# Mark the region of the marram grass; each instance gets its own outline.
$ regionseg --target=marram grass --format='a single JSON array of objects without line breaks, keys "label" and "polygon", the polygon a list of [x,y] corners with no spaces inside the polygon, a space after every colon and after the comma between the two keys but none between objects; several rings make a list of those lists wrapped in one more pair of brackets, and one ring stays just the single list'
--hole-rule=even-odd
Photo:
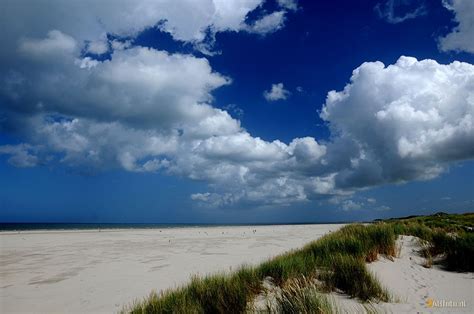
[{"label": "marram grass", "polygon": [[[139,313],[245,313],[249,302],[263,289],[261,284],[264,278],[271,277],[273,282],[283,288],[288,281],[304,277],[318,279],[322,281],[325,290],[337,289],[364,301],[373,300],[389,300],[389,295],[381,286],[374,276],[369,273],[365,265],[365,260],[372,260],[374,254],[395,254],[395,235],[392,229],[387,226],[371,225],[348,225],[313,242],[298,250],[294,250],[269,260],[256,267],[245,266],[233,273],[218,274],[204,277],[193,277],[188,285],[172,290],[167,290],[159,295],[153,294],[144,300],[136,302],[122,312]],[[290,306],[309,309],[313,306],[315,311],[327,313],[331,305],[319,292],[307,288],[300,293],[286,294],[286,300],[280,304],[288,314]],[[291,300],[292,296],[299,299]],[[295,308],[295,313],[300,312]]]},{"label": "marram grass", "polygon": [[245,266],[234,272],[217,274],[204,277],[193,277],[188,285],[178,288],[165,291],[160,294],[153,293],[147,298],[123,309],[124,313],[242,313],[249,312],[249,303],[264,289],[262,283],[265,278],[270,277],[273,283],[281,287],[281,292],[276,299],[276,313],[330,313],[337,312],[337,307],[323,292],[338,290],[366,302],[370,309],[370,301],[387,301],[391,299],[389,293],[367,269],[366,262],[372,262],[381,254],[391,258],[397,255],[396,238],[400,235],[413,235],[426,241],[426,256],[443,256],[442,263],[448,270],[463,271],[473,271],[474,249],[474,235],[471,230],[474,225],[474,214],[419,217],[393,220],[367,225],[351,224],[310,243],[298,250],[293,250],[269,260],[255,267]]}]

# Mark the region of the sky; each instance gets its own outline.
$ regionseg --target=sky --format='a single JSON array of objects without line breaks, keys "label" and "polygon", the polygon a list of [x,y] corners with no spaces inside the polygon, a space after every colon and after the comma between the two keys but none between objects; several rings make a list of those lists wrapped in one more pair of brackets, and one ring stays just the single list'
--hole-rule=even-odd
[{"label": "sky", "polygon": [[253,0],[157,0],[126,1],[3,0],[0,15],[0,222],[272,223],[357,221],[438,212],[470,212],[474,210],[474,0],[375,0],[353,1]]}]

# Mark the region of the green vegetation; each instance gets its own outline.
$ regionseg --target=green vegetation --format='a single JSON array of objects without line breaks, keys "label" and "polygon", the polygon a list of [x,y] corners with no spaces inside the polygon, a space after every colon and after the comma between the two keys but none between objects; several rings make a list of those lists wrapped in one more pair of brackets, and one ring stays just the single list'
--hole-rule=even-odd
[{"label": "green vegetation", "polygon": [[365,261],[374,261],[378,253],[393,256],[395,252],[395,234],[389,226],[377,225],[348,225],[333,233],[327,235],[318,240],[311,243],[299,250],[290,252],[268,261],[260,265],[257,270],[261,278],[271,277],[277,285],[282,285],[289,279],[303,276],[316,278],[324,282],[326,290],[340,289],[352,297],[357,297],[364,301],[372,299],[386,301],[390,298],[387,293],[366,269]]},{"label": "green vegetation", "polygon": [[440,212],[436,214],[427,216],[413,216],[402,218],[393,218],[384,221],[390,223],[397,223],[404,224],[417,225],[434,229],[441,229],[446,232],[468,232],[474,230],[474,213],[456,214],[448,214]]},{"label": "green vegetation", "polygon": [[444,266],[447,270],[456,271],[474,271],[474,240],[473,225],[474,227],[474,214],[472,213],[458,215],[439,213],[431,216],[414,217],[399,219],[391,219],[384,222],[383,224],[391,226],[396,234],[401,235],[413,235],[427,242],[427,245],[421,253],[428,259],[436,257],[440,260],[440,264]]},{"label": "green vegetation", "polygon": [[440,257],[444,266],[449,270],[466,271],[473,271],[474,249],[474,235],[471,230],[474,225],[474,214],[458,215],[437,214],[433,216],[423,217],[412,217],[382,221],[368,225],[354,224],[345,226],[336,232],[328,234],[298,250],[288,252],[265,262],[256,267],[245,266],[233,273],[211,275],[206,277],[193,277],[189,284],[180,288],[163,292],[159,295],[153,294],[143,301],[134,304],[123,312],[143,313],[242,313],[247,311],[250,302],[264,290],[262,283],[265,278],[270,278],[275,285],[281,288],[276,300],[278,312],[287,313],[322,313],[335,312],[335,305],[330,302],[323,292],[339,290],[362,301],[390,301],[389,294],[366,268],[366,263],[376,260],[379,254],[392,258],[397,254],[396,241],[398,235],[412,235],[421,238],[426,244],[422,253],[429,259],[425,266],[431,267],[433,257]]},{"label": "green vegetation", "polygon": [[[319,287],[312,281],[303,277],[299,279],[292,280],[285,285],[276,299],[277,302],[275,312],[293,314],[300,313],[328,313],[335,312],[335,304],[331,303],[328,297],[318,291]],[[271,312],[270,308],[269,312]]]},{"label": "green vegetation", "polygon": [[353,297],[366,301],[370,299],[388,301],[389,295],[367,269],[364,261],[372,261],[377,254],[395,255],[395,234],[389,226],[377,225],[348,225],[336,232],[329,234],[299,250],[295,250],[274,258],[256,267],[243,267],[235,273],[227,274],[218,274],[202,278],[194,277],[188,285],[175,290],[168,290],[159,295],[153,294],[144,301],[136,303],[124,312],[139,313],[241,313],[246,311],[249,302],[263,290],[262,285],[263,278],[270,277],[275,284],[283,288],[279,303],[283,312],[291,313],[290,308],[294,306],[294,312],[328,312],[329,303],[314,288],[308,287],[297,293],[287,284],[301,278],[308,278],[306,282],[319,280],[323,283],[317,290],[326,291],[338,289]]},{"label": "green vegetation", "polygon": [[175,290],[167,290],[159,296],[153,293],[144,302],[138,302],[123,312],[138,313],[241,313],[245,311],[249,296],[255,295],[261,288],[261,280],[257,275],[254,268],[248,267],[243,267],[231,275],[227,274],[218,274],[202,278],[198,277],[193,277],[189,285]]}]

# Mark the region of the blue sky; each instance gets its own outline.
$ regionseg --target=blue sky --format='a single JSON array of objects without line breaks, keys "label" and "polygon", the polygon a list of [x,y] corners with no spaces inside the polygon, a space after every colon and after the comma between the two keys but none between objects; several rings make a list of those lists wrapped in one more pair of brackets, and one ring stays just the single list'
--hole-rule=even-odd
[{"label": "blue sky", "polygon": [[346,1],[267,1],[255,0],[219,2],[207,1],[144,1],[132,4],[127,1],[73,4],[62,1],[22,1],[7,1],[0,24],[5,44],[0,53],[0,221],[85,222],[297,222],[362,220],[442,211],[453,212],[472,211],[474,204],[474,85],[473,4],[470,0],[438,1],[408,0]]}]

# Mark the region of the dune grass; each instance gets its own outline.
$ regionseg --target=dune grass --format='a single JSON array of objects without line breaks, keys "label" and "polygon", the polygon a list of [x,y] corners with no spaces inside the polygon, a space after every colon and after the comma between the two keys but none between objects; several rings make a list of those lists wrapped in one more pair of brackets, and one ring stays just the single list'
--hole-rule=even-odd
[{"label": "dune grass", "polygon": [[153,294],[141,302],[137,302],[122,312],[139,313],[241,313],[246,312],[249,301],[262,291],[262,280],[269,276],[276,285],[283,287],[283,291],[289,291],[281,302],[281,308],[290,313],[290,308],[294,306],[295,313],[304,308],[309,312],[326,312],[331,305],[317,292],[313,289],[307,289],[297,293],[286,286],[287,281],[304,277],[310,280],[320,280],[323,284],[325,291],[339,289],[352,297],[356,297],[364,301],[373,300],[389,300],[389,294],[381,287],[379,283],[367,270],[365,262],[374,260],[374,256],[381,254],[393,255],[395,251],[395,234],[389,226],[375,225],[350,225],[342,228],[338,231],[327,235],[307,245],[301,249],[292,251],[269,260],[256,267],[245,266],[233,273],[219,274],[203,277],[193,277],[188,285],[177,289],[165,291],[159,295]]},{"label": "dune grass", "polygon": [[124,313],[241,313],[245,311],[249,297],[258,293],[261,289],[261,281],[257,275],[254,268],[244,266],[232,274],[216,274],[202,278],[196,276],[192,277],[191,281],[187,286],[172,290],[167,290],[159,295],[152,293],[148,298],[141,302],[137,302],[130,307],[123,310]]},{"label": "dune grass", "polygon": [[305,277],[302,277],[297,279],[291,280],[282,288],[280,293],[276,298],[276,305],[272,308],[270,308],[268,312],[272,311],[282,313],[289,313],[293,314],[300,313],[327,313],[336,312],[336,304],[330,300],[327,296],[319,291],[319,287],[315,283],[315,282]]},{"label": "dune grass", "polygon": [[369,225],[351,224],[308,244],[300,249],[291,251],[271,259],[255,267],[245,266],[232,273],[217,274],[204,277],[193,277],[188,285],[163,292],[159,295],[153,294],[142,301],[138,301],[122,311],[126,313],[246,313],[250,302],[264,290],[262,283],[265,278],[270,278],[273,283],[282,289],[276,300],[279,313],[325,313],[336,312],[336,305],[330,302],[322,292],[338,290],[363,301],[390,301],[390,295],[367,269],[366,263],[375,261],[380,253],[390,258],[397,255],[396,238],[400,235],[413,235],[427,242],[426,255],[430,257],[441,256],[443,265],[449,270],[462,271],[473,271],[474,249],[474,235],[471,228],[474,224],[474,214],[454,215],[439,215],[401,219],[393,219]]},{"label": "dune grass", "polygon": [[422,253],[427,258],[439,257],[441,265],[448,270],[455,271],[474,271],[474,241],[474,233],[472,227],[474,224],[474,214],[468,214],[456,215],[440,214],[429,216],[386,221],[385,224],[391,226],[396,234],[401,235],[412,235],[426,241],[428,245]]},{"label": "dune grass", "polygon": [[375,299],[385,301],[389,299],[388,293],[383,289],[378,282],[367,270],[365,262],[375,260],[378,254],[383,254],[391,256],[395,255],[395,246],[396,236],[390,226],[376,225],[363,226],[358,224],[345,226],[338,231],[324,236],[320,239],[309,244],[299,250],[293,251],[275,258],[263,263],[258,267],[257,272],[261,274],[261,278],[271,277],[277,285],[281,285],[288,279],[300,276],[313,277],[317,278],[325,283],[328,290],[340,289],[352,297],[356,297],[364,301]]},{"label": "dune grass", "polygon": [[446,232],[459,232],[472,231],[474,228],[474,213],[456,214],[447,214],[442,212],[433,215],[425,216],[417,216],[402,218],[394,218],[383,221],[387,223],[392,223],[426,227],[432,229],[440,229]]}]

